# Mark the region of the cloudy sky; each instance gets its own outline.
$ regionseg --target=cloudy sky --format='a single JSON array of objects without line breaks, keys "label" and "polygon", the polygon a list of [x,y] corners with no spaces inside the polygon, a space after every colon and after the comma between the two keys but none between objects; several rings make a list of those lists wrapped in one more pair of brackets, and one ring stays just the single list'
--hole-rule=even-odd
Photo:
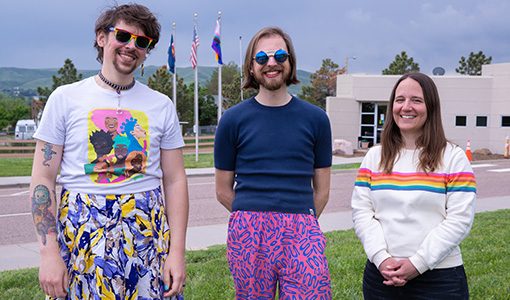
[{"label": "cloudy sky", "polygon": [[[297,54],[298,68],[311,72],[320,68],[323,59],[330,58],[343,68],[347,56],[349,73],[381,74],[401,51],[406,51],[419,65],[422,72],[432,74],[433,67],[442,66],[448,75],[456,75],[455,70],[461,57],[481,50],[488,56],[492,56],[492,63],[510,63],[510,0],[454,0],[450,1],[372,0],[347,1],[337,0],[288,0],[266,1],[223,0],[149,0],[137,2],[147,6],[157,15],[162,27],[162,35],[160,41],[148,59],[146,65],[165,65],[172,24],[176,22],[176,41],[177,67],[188,67],[194,19],[194,13],[198,14],[198,32],[200,43],[198,50],[198,66],[216,66],[211,45],[218,12],[222,12],[222,49],[224,62],[233,61],[239,65],[241,47],[243,52],[252,36],[263,27],[273,25],[282,27],[293,39]],[[116,3],[123,4],[132,1],[90,0],[12,0],[2,2],[0,13],[0,27],[3,33],[0,60],[0,67],[37,68],[61,68],[66,58],[70,58],[78,69],[99,69],[100,65],[95,60],[96,53],[93,47],[95,20],[106,8]]]}]

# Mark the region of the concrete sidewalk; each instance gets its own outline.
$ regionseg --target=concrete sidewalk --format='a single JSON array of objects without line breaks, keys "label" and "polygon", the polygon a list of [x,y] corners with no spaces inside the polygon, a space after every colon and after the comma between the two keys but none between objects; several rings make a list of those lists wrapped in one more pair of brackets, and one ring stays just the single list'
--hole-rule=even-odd
[{"label": "concrete sidewalk", "polygon": [[[39,266],[39,249],[37,243],[26,243],[27,244],[0,245],[0,271],[27,268]],[[227,237],[227,224],[189,227],[187,234],[187,249],[194,250],[205,249],[209,246],[219,244],[225,244]],[[342,211],[344,212],[325,213],[320,217],[319,222],[322,230],[325,232],[337,230],[344,230],[352,228],[351,211]],[[477,199],[476,212],[491,211],[501,209],[510,209],[510,202],[507,196],[503,197],[497,197]],[[28,187],[30,181],[30,177],[11,177],[9,178],[1,178],[0,188],[5,187]],[[214,174],[214,168],[204,168],[202,169],[186,169],[187,176],[210,176]],[[332,160],[334,165],[360,162],[364,157],[343,158],[335,156]]]},{"label": "concrete sidewalk", "polygon": [[[0,246],[0,271],[26,268],[39,267],[39,249],[37,243],[22,244],[6,245]],[[193,227],[188,227],[187,238],[187,249],[194,250],[206,249],[208,246],[226,243],[227,235],[227,224],[214,225]],[[320,217],[319,222],[322,230],[325,232],[337,230],[346,230],[352,228],[351,211],[342,211],[344,212],[326,213]],[[476,210],[478,212],[491,211],[501,209],[510,209],[510,202],[506,196],[502,197],[497,197],[477,199]]]},{"label": "concrete sidewalk", "polygon": [[[39,266],[39,249],[37,243],[28,243],[24,244],[0,245],[0,271],[25,268],[35,267]],[[225,244],[227,237],[227,224],[221,224],[219,225],[214,225],[194,227],[189,227],[187,235],[187,248],[193,250],[204,249],[211,245],[220,244]],[[326,214],[321,217],[320,224],[329,230],[347,229],[352,227],[350,212],[343,212],[335,214]],[[31,176],[24,176],[22,177],[6,177],[0,178],[0,188],[29,188]],[[214,168],[198,168],[196,169],[186,169],[186,173],[188,177],[203,176],[214,176]],[[337,165],[361,162],[364,157],[353,157],[349,158],[333,156],[333,164]]]}]

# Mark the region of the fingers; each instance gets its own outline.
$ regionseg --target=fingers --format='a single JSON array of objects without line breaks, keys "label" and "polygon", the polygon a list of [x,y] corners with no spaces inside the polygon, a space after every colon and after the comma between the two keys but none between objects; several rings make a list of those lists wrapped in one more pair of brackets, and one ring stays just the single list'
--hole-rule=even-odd
[{"label": "fingers", "polygon": [[163,296],[168,297],[174,296],[178,294],[182,294],[184,290],[185,286],[185,276],[174,276],[170,275],[170,273],[165,272],[163,275],[163,281],[165,285],[165,291],[163,295]]},{"label": "fingers", "polygon": [[63,282],[59,280],[54,280],[50,281],[42,282],[40,283],[41,287],[42,290],[49,296],[55,298],[61,297],[65,297],[67,294],[67,285],[64,289],[63,284]]},{"label": "fingers", "polygon": [[398,287],[403,286],[407,283],[407,282],[408,281],[401,278],[397,277],[393,277],[387,280],[383,281],[383,284],[390,286],[394,286]]}]

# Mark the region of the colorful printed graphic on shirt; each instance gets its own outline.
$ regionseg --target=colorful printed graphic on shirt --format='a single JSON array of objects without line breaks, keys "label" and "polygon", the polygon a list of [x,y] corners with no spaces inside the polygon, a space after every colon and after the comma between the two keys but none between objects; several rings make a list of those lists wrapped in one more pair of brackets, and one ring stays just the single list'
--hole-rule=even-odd
[{"label": "colorful printed graphic on shirt", "polygon": [[123,110],[121,114],[117,114],[115,109],[105,109],[96,109],[90,112],[88,118],[88,158],[90,163],[85,165],[84,168],[86,174],[91,174],[91,180],[98,184],[113,184],[123,182],[131,178],[135,180],[144,175],[147,164],[147,156],[149,145],[149,137],[147,132],[148,126],[148,118],[143,112],[131,110]]}]

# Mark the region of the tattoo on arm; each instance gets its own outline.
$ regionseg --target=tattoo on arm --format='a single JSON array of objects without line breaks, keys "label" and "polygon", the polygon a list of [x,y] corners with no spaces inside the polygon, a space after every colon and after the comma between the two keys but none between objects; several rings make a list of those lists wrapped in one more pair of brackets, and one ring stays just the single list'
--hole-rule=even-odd
[{"label": "tattoo on arm", "polygon": [[52,155],[58,153],[54,151],[53,150],[53,145],[46,143],[45,143],[44,147],[40,150],[44,152],[44,157],[43,166],[50,166],[47,162],[51,160],[52,159]]},{"label": "tattoo on arm", "polygon": [[37,185],[34,189],[33,195],[31,199],[33,220],[36,228],[36,231],[41,237],[43,245],[46,245],[47,239],[46,234],[56,234],[56,220],[53,214],[50,210],[51,201],[50,192],[46,186],[42,185]]}]

